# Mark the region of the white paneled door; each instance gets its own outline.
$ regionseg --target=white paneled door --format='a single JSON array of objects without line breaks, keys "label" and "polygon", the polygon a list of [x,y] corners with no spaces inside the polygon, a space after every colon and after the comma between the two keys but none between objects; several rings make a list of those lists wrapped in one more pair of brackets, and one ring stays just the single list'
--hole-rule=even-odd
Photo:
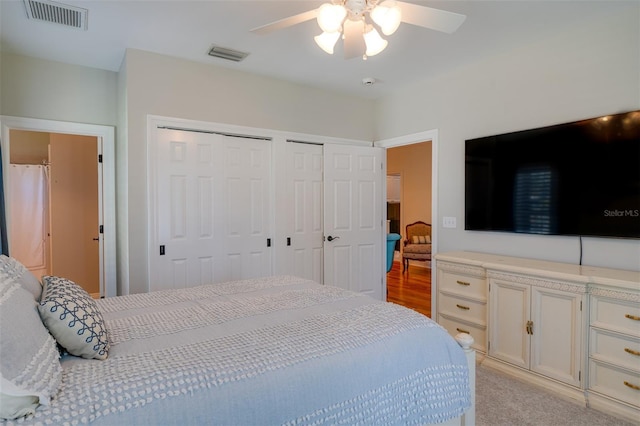
[{"label": "white paneled door", "polygon": [[324,149],[324,263],[324,283],[367,294],[379,300],[384,298],[382,281],[384,265],[382,247],[382,207],[384,203],[382,190],[383,180],[383,149],[377,148],[331,144],[325,144]]},{"label": "white paneled door", "polygon": [[287,212],[287,268],[292,274],[322,283],[324,266],[323,257],[323,149],[321,145],[292,142],[287,142],[286,150],[287,154],[287,197],[290,207]]},{"label": "white paneled door", "polygon": [[231,280],[271,275],[272,267],[270,241],[270,206],[271,141],[232,137],[216,134],[177,130],[157,129],[155,171],[155,236],[150,255],[150,290],[187,287]]}]

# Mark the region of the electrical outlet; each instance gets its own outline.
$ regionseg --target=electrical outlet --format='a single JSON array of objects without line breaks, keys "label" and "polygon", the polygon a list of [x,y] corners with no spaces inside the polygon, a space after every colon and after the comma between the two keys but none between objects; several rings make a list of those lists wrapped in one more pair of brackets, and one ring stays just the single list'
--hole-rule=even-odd
[{"label": "electrical outlet", "polygon": [[446,228],[456,228],[457,224],[456,217],[443,217],[443,227]]}]

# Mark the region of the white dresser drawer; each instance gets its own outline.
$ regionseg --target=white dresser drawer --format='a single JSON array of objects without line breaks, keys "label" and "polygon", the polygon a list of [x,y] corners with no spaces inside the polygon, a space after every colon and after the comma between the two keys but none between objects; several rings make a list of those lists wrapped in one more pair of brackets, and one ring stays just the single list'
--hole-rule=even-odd
[{"label": "white dresser drawer", "polygon": [[589,375],[589,388],[593,391],[598,392],[636,406],[640,408],[640,373],[634,373],[598,362],[592,359],[589,363],[590,364]]},{"label": "white dresser drawer", "polygon": [[603,330],[592,328],[590,333],[590,356],[595,359],[617,365],[632,370],[640,372],[640,338],[634,338],[620,335]]},{"label": "white dresser drawer", "polygon": [[632,335],[640,338],[640,304],[632,302],[606,298],[599,296],[591,295],[591,325],[597,327]]},{"label": "white dresser drawer", "polygon": [[472,347],[477,350],[486,353],[486,327],[475,325],[471,325],[459,320],[440,314],[438,317],[438,323],[442,325],[453,337],[459,333],[469,333],[474,339],[474,343]]},{"label": "white dresser drawer", "polygon": [[441,291],[438,295],[438,306],[439,312],[450,316],[457,317],[464,320],[486,326],[486,303],[456,297]]},{"label": "white dresser drawer", "polygon": [[444,290],[448,292],[484,301],[486,301],[486,279],[461,274],[457,274],[445,271],[440,272],[438,285],[440,290]]}]

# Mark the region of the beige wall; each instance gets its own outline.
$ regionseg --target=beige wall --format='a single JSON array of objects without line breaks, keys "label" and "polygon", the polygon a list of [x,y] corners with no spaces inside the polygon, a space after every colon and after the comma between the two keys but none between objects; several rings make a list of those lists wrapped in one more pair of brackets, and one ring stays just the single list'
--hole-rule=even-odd
[{"label": "beige wall", "polygon": [[118,280],[118,293],[146,291],[148,282],[147,243],[147,165],[146,126],[148,114],[302,133],[372,141],[374,132],[373,101],[303,86],[211,65],[192,62],[136,50],[128,50],[119,73],[64,64],[0,52],[0,115],[6,115],[116,126],[116,161]]},{"label": "beige wall", "polygon": [[406,224],[421,221],[432,223],[432,209],[431,203],[432,195],[432,177],[431,173],[432,155],[432,145],[430,141],[393,148],[387,150],[387,174],[401,174],[401,219],[400,228],[403,238]]},{"label": "beige wall", "polygon": [[[626,110],[640,109],[640,4],[628,1],[629,12],[567,27],[565,31],[493,57],[483,59],[433,78],[406,87],[378,101],[370,101],[295,85],[286,82],[138,51],[128,51],[120,73],[98,70],[19,56],[0,51],[0,114],[27,117],[117,126],[118,289],[141,289],[147,279],[146,250],[146,114],[155,114],[217,122],[367,140],[381,140],[437,129],[439,137],[436,150],[438,169],[437,191],[439,216],[458,217],[458,229],[443,229],[438,217],[433,219],[438,231],[440,250],[468,249],[571,262],[577,262],[579,245],[575,238],[508,235],[464,231],[464,139],[563,122]],[[584,263],[639,270],[640,241],[589,238],[584,240]]]},{"label": "beige wall", "polygon": [[[568,26],[565,31],[493,57],[489,57],[448,72],[435,78],[411,85],[376,102],[376,139],[380,140],[438,129],[437,156],[437,209],[439,217],[433,219],[437,229],[439,251],[460,250],[474,250],[572,263],[580,261],[580,242],[577,237],[562,237],[464,231],[464,146],[467,139],[555,124],[640,108],[640,2],[628,2],[626,12]],[[640,270],[640,240],[600,238],[582,238],[582,264]],[[442,216],[457,217],[457,229],[442,228]]]},{"label": "beige wall", "polygon": [[[123,188],[123,179],[118,181],[118,199],[119,209],[126,204],[128,234],[118,233],[120,246],[124,238],[128,238],[129,288],[132,293],[147,291],[148,286],[147,145],[147,115],[154,115],[301,133],[372,141],[375,127],[373,101],[308,87],[207,64],[192,62],[138,50],[127,50],[122,72],[126,76],[119,80],[119,93],[126,95],[126,117],[119,125],[127,128],[124,136],[119,135],[116,148],[119,162],[126,150],[126,172],[118,164],[118,178],[122,179],[126,174],[126,188]],[[122,196],[124,190],[127,195],[125,200]],[[119,219],[124,220],[119,212]]]},{"label": "beige wall", "polygon": [[116,126],[116,97],[117,73],[113,72],[61,63],[0,52],[0,115],[23,117]]},{"label": "beige wall", "polygon": [[50,134],[46,132],[39,132],[15,130],[11,130],[10,133],[11,144],[10,163],[15,164],[42,164],[48,160],[49,156],[48,151],[48,147],[50,140]]}]

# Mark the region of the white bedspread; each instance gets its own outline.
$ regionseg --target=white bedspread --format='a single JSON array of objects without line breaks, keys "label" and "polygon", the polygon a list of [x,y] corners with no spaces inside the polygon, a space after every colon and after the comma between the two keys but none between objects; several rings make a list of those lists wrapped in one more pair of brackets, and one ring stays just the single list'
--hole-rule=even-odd
[{"label": "white bedspread", "polygon": [[420,424],[441,422],[459,415],[471,404],[466,359],[461,349],[445,330],[425,316],[394,304],[380,302],[359,294],[297,278],[285,276],[241,281],[190,288],[103,299],[98,302],[106,322],[112,344],[108,359],[101,361],[66,356],[61,360],[64,370],[62,388],[49,407],[39,407],[35,416],[19,422],[25,424],[167,425],[378,424]]}]

